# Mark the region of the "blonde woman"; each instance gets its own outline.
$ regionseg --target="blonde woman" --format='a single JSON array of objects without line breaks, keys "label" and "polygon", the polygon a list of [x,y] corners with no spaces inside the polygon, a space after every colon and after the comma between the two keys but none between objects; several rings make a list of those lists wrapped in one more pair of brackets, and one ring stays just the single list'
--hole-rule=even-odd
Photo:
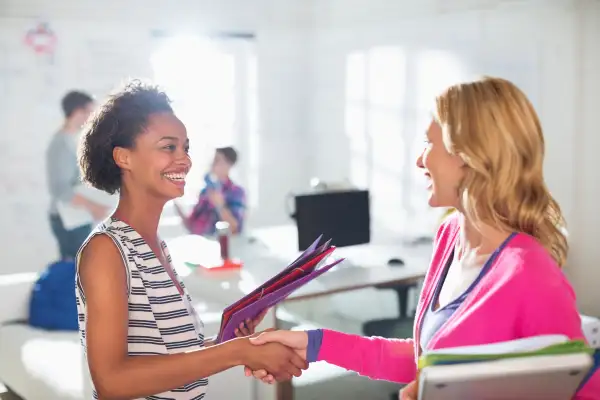
[{"label": "blonde woman", "polygon": [[[408,384],[400,398],[416,398],[416,360],[423,350],[490,343],[544,334],[563,334],[579,339],[583,337],[574,291],[561,270],[567,258],[567,242],[562,230],[564,223],[560,208],[546,187],[543,176],[544,138],[536,112],[524,94],[511,82],[494,77],[451,86],[436,99],[435,115],[426,134],[424,150],[415,163],[429,180],[429,206],[455,208],[438,230],[434,244],[434,252],[419,301],[413,339],[389,339],[351,335],[329,330],[315,330],[304,332],[277,331],[263,334],[252,341],[257,345],[275,341],[293,347],[309,361],[323,360],[370,377]],[[594,373],[576,394],[576,399],[600,399],[600,373]],[[254,372],[254,376],[271,381],[264,370]]]}]

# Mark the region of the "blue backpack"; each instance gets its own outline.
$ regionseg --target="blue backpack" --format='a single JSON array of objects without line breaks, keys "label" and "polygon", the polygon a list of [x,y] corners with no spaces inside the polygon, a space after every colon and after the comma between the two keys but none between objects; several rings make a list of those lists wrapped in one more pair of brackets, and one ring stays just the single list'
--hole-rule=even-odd
[{"label": "blue backpack", "polygon": [[74,261],[59,261],[51,264],[46,269],[41,275],[35,284],[31,295],[29,313],[29,324],[35,327],[49,330],[78,331],[78,317],[75,292],[75,281],[76,267]]}]

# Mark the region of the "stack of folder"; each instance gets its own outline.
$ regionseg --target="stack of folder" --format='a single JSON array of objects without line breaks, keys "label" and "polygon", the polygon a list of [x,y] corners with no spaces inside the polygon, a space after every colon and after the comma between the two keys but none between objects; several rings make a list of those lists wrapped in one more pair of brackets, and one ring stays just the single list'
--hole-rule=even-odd
[{"label": "stack of folder", "polygon": [[442,349],[425,352],[418,360],[419,376],[419,400],[432,400],[456,398],[465,398],[495,400],[527,399],[564,400],[571,398],[595,370],[598,353],[582,340],[571,340],[563,335],[543,335],[534,337],[484,345]]},{"label": "stack of folder", "polygon": [[330,257],[335,250],[335,246],[331,246],[331,239],[321,244],[322,236],[319,236],[299,257],[286,267],[282,271],[247,295],[225,309],[222,316],[220,330],[216,340],[219,343],[235,338],[235,330],[244,320],[256,318],[260,313],[285,299],[297,289],[321,275],[344,260],[343,258],[334,260]]}]

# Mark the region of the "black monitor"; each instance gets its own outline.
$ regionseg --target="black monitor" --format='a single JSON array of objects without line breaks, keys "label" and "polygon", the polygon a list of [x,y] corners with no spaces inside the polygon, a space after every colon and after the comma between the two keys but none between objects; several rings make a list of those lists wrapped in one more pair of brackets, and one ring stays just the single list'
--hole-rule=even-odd
[{"label": "black monitor", "polygon": [[325,239],[332,238],[332,244],[339,247],[370,243],[370,207],[368,190],[346,190],[341,191],[317,192],[295,196],[295,216],[298,232],[298,246],[300,251],[305,250],[319,235],[323,234]]}]

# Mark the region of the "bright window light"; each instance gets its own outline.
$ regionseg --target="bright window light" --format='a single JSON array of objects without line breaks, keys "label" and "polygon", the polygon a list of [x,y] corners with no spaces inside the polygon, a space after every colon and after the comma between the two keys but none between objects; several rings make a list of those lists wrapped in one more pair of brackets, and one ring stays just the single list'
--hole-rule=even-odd
[{"label": "bright window light", "polygon": [[366,71],[367,60],[366,52],[362,51],[354,52],[347,56],[346,67],[346,99],[349,101],[355,101],[364,102],[366,99],[367,78]]},{"label": "bright window light", "polygon": [[402,48],[395,46],[379,46],[371,49],[368,54],[368,98],[370,103],[375,106],[380,106],[399,109],[403,106],[405,101],[406,81],[406,61],[405,54]]},{"label": "bright window light", "polygon": [[164,88],[173,102],[174,111],[186,126],[190,140],[190,154],[193,161],[193,166],[187,181],[186,198],[194,200],[203,184],[203,176],[212,158],[214,148],[233,144],[235,139],[236,107],[236,68],[234,54],[223,51],[212,41],[200,37],[190,36],[176,36],[164,39],[150,60],[154,73],[155,82]]},{"label": "bright window light", "polygon": [[416,61],[417,99],[417,104],[420,109],[431,110],[436,95],[449,86],[458,82],[464,79],[464,69],[457,56],[447,51],[435,50],[424,50],[418,53]]},{"label": "bright window light", "polygon": [[257,57],[253,55],[249,57],[247,76],[248,98],[247,104],[248,106],[248,141],[249,159],[248,190],[248,203],[251,208],[256,208],[259,204],[259,187],[260,165],[260,146],[259,123],[258,85],[258,64]]}]

